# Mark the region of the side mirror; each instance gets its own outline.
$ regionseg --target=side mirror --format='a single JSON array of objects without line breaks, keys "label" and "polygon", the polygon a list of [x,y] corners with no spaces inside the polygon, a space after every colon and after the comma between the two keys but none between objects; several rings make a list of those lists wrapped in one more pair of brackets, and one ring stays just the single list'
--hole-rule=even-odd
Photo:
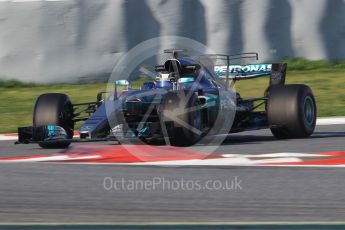
[{"label": "side mirror", "polygon": [[130,90],[131,88],[131,87],[130,83],[126,80],[117,80],[115,83],[115,85],[120,86],[126,86],[128,91],[129,88]]},{"label": "side mirror", "polygon": [[117,92],[117,86],[126,86],[126,90],[130,90],[132,88],[130,82],[126,80],[116,80],[114,86],[114,101],[117,100],[118,97]]}]

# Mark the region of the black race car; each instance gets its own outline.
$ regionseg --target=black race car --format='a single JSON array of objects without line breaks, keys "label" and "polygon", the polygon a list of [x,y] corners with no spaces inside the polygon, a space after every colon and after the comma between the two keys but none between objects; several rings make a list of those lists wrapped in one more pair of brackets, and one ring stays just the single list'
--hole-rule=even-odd
[{"label": "black race car", "polygon": [[[155,80],[144,82],[139,89],[133,89],[127,80],[116,80],[112,92],[99,92],[96,101],[77,104],[73,104],[67,95],[56,93],[44,94],[38,97],[34,107],[33,116],[33,126],[18,128],[19,138],[18,143],[36,143],[45,148],[66,148],[73,142],[119,141],[138,139],[148,144],[165,143],[169,145],[184,146],[191,146],[203,140],[206,136],[231,133],[252,130],[270,128],[274,136],[278,138],[304,138],[310,136],[314,131],[316,123],[316,104],[312,91],[308,86],[299,84],[285,85],[287,64],[261,64],[235,65],[229,64],[234,60],[249,58],[258,59],[258,53],[245,53],[233,55],[204,55],[196,57],[190,57],[182,54],[184,50],[173,49],[164,51],[171,54],[164,64],[155,67],[156,75]],[[256,78],[270,76],[270,83],[262,98],[243,98],[233,90],[236,81]],[[73,138],[74,130],[76,122],[82,122],[79,131],[80,138]],[[217,64],[218,60],[223,64]]]}]

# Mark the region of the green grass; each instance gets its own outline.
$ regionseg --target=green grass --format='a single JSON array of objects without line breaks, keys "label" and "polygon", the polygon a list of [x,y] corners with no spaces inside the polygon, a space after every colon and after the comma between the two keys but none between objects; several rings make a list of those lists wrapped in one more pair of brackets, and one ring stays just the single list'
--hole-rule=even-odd
[{"label": "green grass", "polygon": [[[95,101],[97,92],[106,90],[106,83],[80,84],[82,85],[74,84],[42,85],[34,84],[26,84],[15,81],[0,82],[0,112],[1,116],[0,125],[0,133],[16,132],[17,127],[29,125],[32,123],[32,108],[36,98],[43,93],[57,92],[66,94],[70,96],[71,100],[75,103],[91,101]],[[287,77],[287,83],[301,83],[309,85],[313,89],[318,105],[318,116],[345,116],[345,62],[340,62],[328,63],[321,61],[309,62],[299,59],[289,60],[289,69]],[[238,82],[236,85],[236,90],[241,93],[242,97],[261,97],[268,84],[268,77]],[[310,64],[307,70],[303,67]]]},{"label": "green grass", "polygon": [[95,101],[96,99],[97,92],[106,90],[106,84],[87,84],[79,85],[69,84],[67,85],[61,84],[59,85],[54,85],[50,86],[46,85],[33,85],[29,87],[25,86],[9,87],[0,86],[0,112],[1,116],[0,125],[0,133],[15,132],[18,126],[24,126],[32,124],[32,110],[35,100],[40,94],[57,92],[60,93],[64,93],[70,96],[71,100],[76,103],[79,102]]},{"label": "green grass", "polygon": [[302,71],[321,70],[327,70],[331,71],[336,70],[345,70],[345,61],[335,61],[329,62],[321,60],[310,61],[300,58],[297,58],[293,59],[285,60],[284,62],[288,64],[288,67],[289,71]]},{"label": "green grass", "polygon": [[[345,70],[335,70],[331,71],[327,70],[315,70],[313,71],[290,71],[287,76],[287,84],[296,83],[304,84],[309,85],[312,89],[316,98],[318,109],[318,117],[335,116],[345,116]],[[255,97],[262,96],[268,84],[269,78],[260,78],[251,80],[238,82],[236,85],[236,90],[240,93],[242,97]]]}]

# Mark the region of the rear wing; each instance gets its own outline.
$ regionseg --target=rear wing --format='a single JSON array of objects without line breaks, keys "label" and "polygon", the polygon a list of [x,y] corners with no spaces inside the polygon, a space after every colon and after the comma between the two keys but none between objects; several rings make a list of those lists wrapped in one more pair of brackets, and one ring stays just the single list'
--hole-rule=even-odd
[{"label": "rear wing", "polygon": [[258,64],[240,65],[218,66],[214,66],[214,72],[215,76],[225,80],[228,78],[233,81],[253,79],[256,78],[268,76],[270,77],[270,85],[281,85],[285,84],[286,74],[287,68],[287,64],[283,63],[275,63],[273,64]]},{"label": "rear wing", "polygon": [[[228,82],[231,80],[233,81],[250,79],[267,76],[270,76],[270,85],[281,85],[285,84],[287,64],[283,63],[265,64],[232,65],[230,62],[233,60],[244,59],[254,59],[259,60],[258,53],[242,53],[238,54],[230,55],[219,54],[203,55],[198,57],[200,62],[205,63],[209,70],[213,69],[215,76],[224,80]],[[222,65],[216,65],[217,60],[223,61]]]}]

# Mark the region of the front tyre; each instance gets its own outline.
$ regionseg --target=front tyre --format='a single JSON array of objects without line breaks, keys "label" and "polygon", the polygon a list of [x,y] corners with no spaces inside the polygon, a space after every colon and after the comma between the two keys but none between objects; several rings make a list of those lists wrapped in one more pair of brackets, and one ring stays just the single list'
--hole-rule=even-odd
[{"label": "front tyre", "polygon": [[269,98],[267,104],[267,108],[268,122],[272,133],[277,139],[298,138],[305,138],[311,136],[315,130],[317,114],[317,109],[315,99],[312,90],[308,86],[300,84],[290,84],[292,85],[276,86],[270,87],[268,94]]},{"label": "front tyre", "polygon": [[[50,93],[39,96],[35,104],[33,114],[33,126],[36,127],[51,125],[61,126],[66,131],[68,139],[72,139],[74,130],[73,111],[73,107],[71,102],[68,96],[63,94],[54,93]],[[68,143],[42,143],[38,145],[43,148],[66,148],[71,144],[67,142]]]}]

